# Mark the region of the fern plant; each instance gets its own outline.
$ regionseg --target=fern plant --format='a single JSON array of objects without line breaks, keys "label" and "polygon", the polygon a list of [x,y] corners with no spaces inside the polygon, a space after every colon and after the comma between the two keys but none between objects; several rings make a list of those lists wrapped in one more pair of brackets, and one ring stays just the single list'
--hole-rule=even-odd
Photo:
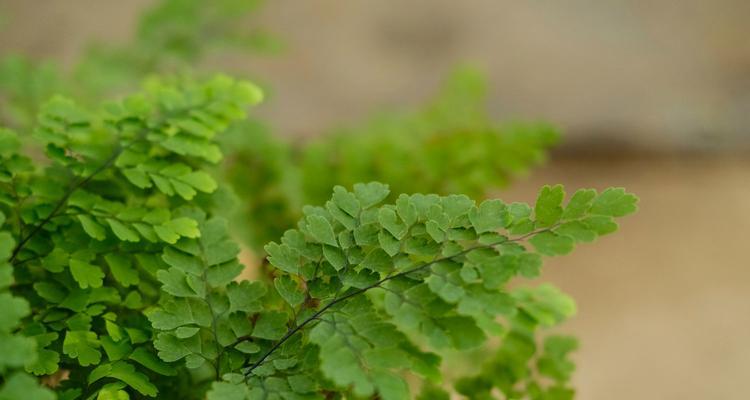
[{"label": "fern plant", "polygon": [[[253,85],[219,77],[205,83],[173,87],[153,87],[146,92],[108,105],[97,111],[86,110],[68,99],[57,97],[46,104],[40,113],[36,136],[44,145],[48,162],[41,168],[18,152],[20,147],[16,135],[6,129],[0,132],[2,163],[0,167],[1,203],[5,229],[3,240],[5,270],[13,272],[13,282],[5,280],[14,295],[22,296],[31,307],[31,313],[19,326],[17,320],[28,315],[28,305],[10,297],[2,305],[11,309],[8,331],[36,342],[36,357],[18,354],[8,360],[20,360],[27,372],[43,376],[63,372],[64,381],[57,387],[63,398],[89,398],[97,381],[114,377],[144,395],[155,396],[161,381],[149,379],[149,374],[175,375],[174,369],[156,357],[151,342],[151,326],[142,312],[158,300],[161,292],[156,276],[163,263],[160,256],[166,246],[184,237],[198,237],[200,232],[191,208],[210,210],[221,206],[221,196],[200,196],[215,191],[217,184],[205,169],[222,158],[214,135],[245,115],[245,107],[260,100],[260,92]],[[118,393],[123,384],[107,384],[92,393]],[[9,380],[3,390],[13,390]]]},{"label": "fern plant", "polygon": [[[486,83],[480,74],[470,69],[460,69],[449,77],[438,94],[425,105],[407,113],[386,113],[339,130],[332,130],[312,140],[288,140],[273,132],[260,120],[239,121],[219,140],[228,161],[215,171],[243,200],[236,214],[226,217],[246,220],[233,228],[235,235],[261,257],[265,242],[273,240],[295,224],[303,204],[318,204],[324,202],[335,185],[350,186],[358,182],[379,181],[389,184],[394,193],[415,192],[446,194],[458,192],[482,200],[490,190],[504,187],[514,178],[544,160],[547,150],[557,142],[558,132],[546,124],[508,124],[494,121],[484,109]],[[278,47],[273,38],[247,22],[263,1],[229,0],[206,2],[190,0],[157,0],[140,15],[133,38],[121,45],[91,43],[69,69],[60,68],[49,62],[38,63],[19,56],[8,57],[0,63],[0,119],[18,130],[23,139],[43,101],[57,92],[72,96],[84,105],[96,104],[111,94],[135,89],[144,79],[167,75],[203,76],[218,56],[231,51],[247,56]],[[460,155],[455,154],[456,145],[464,149]]]},{"label": "fern plant", "polygon": [[152,84],[142,93],[90,110],[59,96],[42,107],[34,135],[45,148],[46,162],[24,157],[16,135],[8,130],[0,130],[0,223],[0,293],[1,399],[120,399],[152,397],[163,399],[312,399],[349,398],[409,399],[412,385],[423,398],[439,398],[451,384],[442,380],[441,357],[478,348],[492,336],[500,339],[499,353],[478,375],[458,380],[455,390],[472,398],[488,398],[499,390],[508,398],[561,399],[570,398],[568,353],[574,345],[569,339],[547,338],[542,355],[535,359],[535,330],[558,323],[574,311],[572,300],[550,286],[522,287],[507,285],[514,277],[537,278],[544,257],[568,254],[578,242],[589,242],[618,228],[615,219],[635,211],[637,198],[621,189],[577,190],[566,204],[562,186],[543,187],[534,205],[487,200],[478,204],[465,195],[391,194],[388,185],[375,182],[353,185],[351,191],[338,185],[325,205],[305,207],[297,227],[265,247],[272,272],[272,282],[237,280],[243,268],[225,214],[229,198],[206,170],[223,158],[215,138],[262,96],[254,85],[221,76],[202,83]]}]

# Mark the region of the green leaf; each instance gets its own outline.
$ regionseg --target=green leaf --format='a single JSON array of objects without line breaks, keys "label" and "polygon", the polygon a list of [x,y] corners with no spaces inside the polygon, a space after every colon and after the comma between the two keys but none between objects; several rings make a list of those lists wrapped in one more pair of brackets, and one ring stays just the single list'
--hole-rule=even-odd
[{"label": "green leaf", "polygon": [[214,192],[218,188],[217,184],[213,178],[207,173],[203,171],[195,171],[185,175],[181,176],[180,179],[184,182],[188,184],[196,189],[205,193],[210,193]]},{"label": "green leaf", "polygon": [[556,234],[552,232],[541,232],[541,233],[534,235],[529,241],[539,253],[549,256],[564,255],[569,253],[573,250],[575,242],[571,237]]},{"label": "green leaf", "polygon": [[402,194],[400,194],[396,202],[396,206],[398,214],[402,221],[408,226],[410,226],[417,222],[418,216],[418,212],[416,207],[409,196]]},{"label": "green leaf", "polygon": [[317,385],[315,381],[310,377],[305,375],[292,375],[287,378],[289,384],[292,390],[297,393],[309,393],[313,392],[317,390]]},{"label": "green leaf", "polygon": [[181,237],[196,238],[200,236],[200,231],[197,222],[192,219],[183,217],[173,219],[161,225],[163,228],[167,228],[173,231]]},{"label": "green leaf", "polygon": [[358,216],[360,209],[360,204],[357,198],[354,194],[347,191],[341,186],[334,186],[334,193],[332,199],[334,203],[342,210],[351,216],[354,217]]},{"label": "green leaf", "polygon": [[200,231],[198,228],[198,223],[190,218],[176,218],[172,220],[167,221],[160,225],[155,225],[154,230],[160,239],[170,244],[175,244],[180,237],[196,238],[200,236]]},{"label": "green leaf", "polygon": [[441,228],[437,222],[432,220],[426,222],[426,230],[433,240],[441,244],[446,239],[446,235],[445,231]]},{"label": "green leaf", "polygon": [[384,250],[376,248],[369,253],[367,255],[363,261],[362,260],[361,266],[368,269],[376,272],[387,273],[393,269],[393,263],[391,258]]},{"label": "green leaf", "polygon": [[540,273],[540,269],[542,265],[542,259],[539,254],[531,253],[524,253],[517,256],[518,266],[518,270],[520,274],[526,278],[532,279],[538,277]]},{"label": "green leaf", "polygon": [[553,231],[558,234],[568,236],[579,242],[593,242],[598,236],[596,231],[592,229],[586,224],[580,221],[565,222]]},{"label": "green leaf", "polygon": [[461,216],[465,215],[471,210],[474,205],[474,201],[464,195],[448,195],[441,199],[442,206],[445,213],[451,219],[455,219]]},{"label": "green leaf", "polygon": [[638,197],[626,192],[624,188],[608,188],[595,198],[590,210],[591,214],[619,217],[627,215],[637,211],[637,207]]},{"label": "green leaf", "polygon": [[175,121],[175,125],[181,129],[187,132],[196,136],[207,138],[213,138],[214,132],[196,120],[188,119]]},{"label": "green leaf", "polygon": [[326,202],[326,203],[326,209],[336,221],[340,223],[347,229],[354,229],[356,226],[356,219],[343,211],[336,205],[331,201]]},{"label": "green leaf", "polygon": [[336,331],[332,324],[322,323],[311,329],[310,340],[321,347],[321,363],[320,367],[325,376],[332,380],[337,386],[344,387],[352,386],[354,394],[361,397],[370,397],[376,389],[368,374],[368,371],[362,368],[361,362],[356,351],[361,349],[353,345],[351,347],[347,346],[347,336],[343,336],[340,331]]},{"label": "green leaf", "polygon": [[287,275],[279,276],[274,280],[274,284],[277,291],[286,302],[293,307],[300,305],[305,299],[305,294],[299,287],[296,281],[295,281]]},{"label": "green leaf", "polygon": [[17,336],[0,333],[0,352],[3,356],[0,359],[0,370],[6,371],[9,368],[18,368],[24,366],[28,360],[34,360],[36,356],[36,344],[33,339],[21,336]]},{"label": "green leaf", "polygon": [[144,189],[149,188],[153,186],[150,179],[148,174],[136,168],[130,168],[126,169],[122,169],[121,171],[126,178],[134,185],[139,188]]},{"label": "green leaf", "polygon": [[594,232],[598,235],[605,235],[614,232],[618,229],[618,224],[614,222],[612,218],[607,216],[592,216],[581,219],[581,222],[589,229]]},{"label": "green leaf", "polygon": [[448,303],[456,303],[464,296],[465,292],[463,288],[447,280],[445,277],[437,275],[431,275],[426,280],[430,289]]},{"label": "green leaf", "polygon": [[196,157],[203,159],[211,163],[216,163],[221,160],[222,154],[218,146],[209,142],[209,141],[183,135],[174,135],[159,143],[165,148],[180,155]]},{"label": "green leaf", "polygon": [[124,389],[127,385],[122,382],[117,382],[109,383],[105,385],[98,391],[97,395],[96,400],[128,400],[131,398],[128,394]]},{"label": "green leaf", "polygon": [[96,333],[87,331],[67,331],[63,343],[63,353],[73,358],[78,359],[79,364],[82,366],[94,365],[99,363],[101,359],[101,352],[97,349],[101,346]]},{"label": "green leaf", "polygon": [[153,181],[157,188],[163,193],[169,196],[175,195],[175,190],[170,180],[167,179],[156,174],[150,174],[149,176]]},{"label": "green leaf", "polygon": [[193,276],[189,276],[193,279],[189,279],[185,274],[176,268],[168,268],[170,269],[157,271],[157,278],[162,284],[162,290],[174,296],[181,297],[191,297],[195,296],[202,297],[204,287],[191,285],[191,283],[198,285],[200,284],[198,279]]},{"label": "green leaf", "polygon": [[82,289],[85,289],[90,287],[95,288],[101,287],[104,275],[100,267],[88,263],[77,259],[71,259],[69,263],[71,273],[73,277]]},{"label": "green leaf", "polygon": [[243,282],[234,282],[227,286],[227,293],[229,300],[231,311],[241,311],[249,313],[254,313],[260,311],[262,307],[260,300],[266,293],[266,287],[260,282],[241,281]]},{"label": "green leaf", "polygon": [[288,273],[298,274],[299,270],[299,256],[296,251],[285,244],[280,245],[272,242],[265,246],[264,249],[268,255],[268,261],[274,266]]},{"label": "green leaf", "polygon": [[116,342],[111,336],[102,335],[100,338],[101,345],[104,350],[107,357],[110,361],[114,361],[119,360],[123,358],[129,354],[132,350],[132,346],[127,341],[123,340]]},{"label": "green leaf", "polygon": [[132,242],[136,242],[140,241],[140,239],[136,232],[121,222],[112,218],[108,218],[107,221],[110,227],[117,238],[123,241]]},{"label": "green leaf", "polygon": [[21,372],[17,372],[8,377],[4,384],[0,389],[0,400],[55,400],[56,396],[52,391],[39,385],[35,379]]},{"label": "green leaf", "polygon": [[348,262],[344,253],[342,250],[336,247],[324,245],[323,248],[323,254],[326,260],[338,271],[342,269],[346,266]]},{"label": "green leaf", "polygon": [[106,232],[104,227],[98,223],[91,217],[84,214],[82,214],[77,217],[83,228],[86,233],[91,237],[97,240],[104,240],[106,237]]},{"label": "green leaf", "polygon": [[[56,372],[59,368],[60,356],[58,352],[56,351],[45,349],[37,349],[36,359],[33,357],[26,359],[26,371],[38,376],[43,375],[50,375]],[[45,336],[53,338],[49,341],[56,339],[58,335],[55,332],[54,334],[38,335],[41,336]],[[37,348],[45,346],[48,344],[37,339]]]},{"label": "green leaf", "polygon": [[212,322],[212,316],[211,311],[206,302],[201,299],[189,298],[176,298],[165,303],[161,309],[156,309],[152,311],[147,315],[154,328],[161,330],[171,330],[180,327],[194,324],[205,327],[211,326]]},{"label": "green leaf", "polygon": [[242,383],[238,384],[234,384],[226,382],[212,382],[211,388],[207,394],[207,400],[247,400],[251,398],[248,386]]},{"label": "green leaf", "polygon": [[136,362],[153,371],[161,375],[169,376],[173,376],[177,374],[177,371],[173,367],[159,359],[155,354],[143,347],[138,347],[129,355],[129,359]]},{"label": "green leaf", "polygon": [[355,184],[353,188],[355,195],[359,201],[363,209],[369,208],[383,201],[388,195],[390,191],[387,185],[377,182],[372,182],[365,184]]},{"label": "green leaf", "polygon": [[338,247],[338,246],[333,229],[327,219],[317,215],[312,215],[307,218],[308,225],[308,229],[313,238],[320,243]]},{"label": "green leaf", "polygon": [[9,332],[19,324],[21,319],[28,315],[30,312],[29,304],[25,299],[14,297],[9,293],[0,293],[0,310],[4,310],[0,314],[0,332]]},{"label": "green leaf", "polygon": [[553,286],[548,284],[544,284],[534,288],[518,288],[514,290],[512,294],[521,308],[542,326],[551,327],[576,314],[576,306],[574,301],[568,296]]},{"label": "green leaf", "polygon": [[385,400],[405,400],[410,398],[408,385],[406,383],[403,378],[387,371],[373,371],[373,379],[379,393],[379,397]]},{"label": "green leaf", "polygon": [[15,241],[11,235],[7,232],[0,232],[0,260],[6,260],[10,257],[15,246]]},{"label": "green leaf", "polygon": [[202,274],[204,267],[199,257],[185,253],[174,248],[170,247],[166,247],[161,258],[166,264],[179,270],[197,276]]},{"label": "green leaf", "polygon": [[238,260],[235,259],[224,263],[210,267],[207,272],[206,279],[209,286],[216,287],[221,287],[226,285],[236,279],[245,268]]},{"label": "green leaf", "polygon": [[386,253],[390,256],[394,256],[400,252],[401,248],[401,242],[389,233],[385,231],[380,231],[378,234],[378,241],[380,245]]},{"label": "green leaf", "polygon": [[596,190],[592,189],[579,189],[573,194],[564,211],[563,216],[564,219],[573,219],[582,217],[588,213],[593,200],[596,196]]},{"label": "green leaf", "polygon": [[170,362],[174,362],[182,359],[194,353],[193,352],[184,341],[171,334],[165,333],[160,333],[154,341],[154,346],[158,351],[159,356],[163,361]]},{"label": "green leaf", "polygon": [[235,349],[236,349],[244,353],[249,354],[254,354],[259,352],[261,347],[254,343],[246,341],[236,344]]},{"label": "green leaf", "polygon": [[178,327],[174,332],[177,337],[181,339],[184,339],[192,337],[201,330],[200,329],[199,327],[187,326],[181,326],[183,327]]},{"label": "green leaf", "polygon": [[92,372],[93,379],[89,378],[89,384],[93,383],[98,380],[104,377],[109,377],[117,379],[125,383],[143,395],[151,397],[155,397],[158,392],[157,388],[149,380],[147,376],[137,371],[133,365],[123,361],[118,361],[111,364],[105,364],[99,367]]},{"label": "green leaf", "polygon": [[540,374],[553,379],[559,383],[564,383],[570,379],[575,367],[574,363],[567,357],[570,353],[578,348],[578,342],[574,337],[554,335],[546,338],[544,342],[544,352],[537,362],[537,366]]},{"label": "green leaf", "polygon": [[536,203],[534,211],[537,224],[541,227],[546,227],[551,226],[559,221],[563,213],[562,203],[565,195],[562,185],[556,185],[552,187],[545,185],[540,191]]},{"label": "green leaf", "polygon": [[389,232],[397,239],[402,239],[407,231],[407,227],[405,223],[403,223],[397,214],[393,209],[387,208],[380,208],[378,215],[378,222]]},{"label": "green leaf", "polygon": [[105,255],[105,260],[109,266],[112,274],[119,283],[126,287],[133,285],[137,285],[140,281],[138,271],[133,266],[131,259],[125,255],[114,253]]},{"label": "green leaf", "polygon": [[277,311],[264,311],[260,313],[255,325],[251,336],[262,339],[275,340],[281,339],[288,330],[287,326],[288,316],[286,313]]},{"label": "green leaf", "polygon": [[478,347],[486,340],[486,335],[476,324],[472,318],[460,316],[448,317],[441,318],[437,321],[439,325],[447,334],[451,339],[455,348],[459,350],[466,350]]},{"label": "green leaf", "polygon": [[505,204],[499,199],[483,201],[478,208],[473,208],[469,213],[469,218],[477,233],[480,233],[496,231],[507,226],[510,221],[510,215],[509,215]]},{"label": "green leaf", "polygon": [[197,193],[191,186],[178,180],[172,179],[170,182],[177,194],[181,197],[186,200],[192,200]]}]

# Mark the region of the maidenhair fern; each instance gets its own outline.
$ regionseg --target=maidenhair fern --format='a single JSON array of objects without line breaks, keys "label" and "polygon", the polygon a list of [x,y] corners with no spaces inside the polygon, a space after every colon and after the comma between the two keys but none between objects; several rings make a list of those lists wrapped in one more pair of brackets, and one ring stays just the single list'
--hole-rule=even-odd
[{"label": "maidenhair fern", "polygon": [[[281,241],[265,247],[274,268],[274,285],[267,295],[257,284],[233,284],[225,289],[217,286],[173,293],[166,308],[151,316],[153,324],[167,323],[169,329],[159,335],[159,354],[182,355],[190,368],[209,361],[224,382],[214,384],[209,399],[301,398],[322,399],[332,395],[357,398],[410,399],[409,388],[402,375],[407,370],[434,384],[440,382],[440,353],[449,350],[467,350],[483,345],[489,336],[501,336],[503,344],[492,370],[484,373],[503,382],[504,376],[494,376],[495,370],[526,368],[526,354],[515,350],[514,341],[524,340],[533,349],[535,326],[551,326],[574,312],[573,302],[550,286],[508,289],[505,285],[516,276],[531,278],[538,276],[543,256],[568,254],[576,243],[590,241],[617,228],[613,219],[634,212],[636,198],[621,189],[608,189],[599,194],[592,190],[578,190],[564,207],[562,186],[543,187],[535,206],[490,199],[478,205],[466,196],[400,195],[394,204],[383,204],[390,192],[385,184],[356,184],[352,193],[339,186],[324,207],[307,207],[297,230],[286,231]],[[510,398],[549,398],[565,388],[566,370],[554,375],[562,382],[547,391],[525,374],[499,387]],[[571,343],[557,337],[546,341],[544,372],[559,369]],[[169,272],[183,283],[204,276],[214,268],[209,262],[199,269],[175,262]],[[203,319],[199,322],[185,314],[181,322],[168,309],[193,310],[196,296],[203,301]],[[474,397],[475,392],[463,379],[458,386],[459,391]],[[194,239],[181,239],[186,249],[194,247]],[[206,229],[217,238],[207,240],[224,243],[214,229]]]},{"label": "maidenhair fern", "polygon": [[[59,336],[55,333],[30,337],[20,332],[22,320],[29,316],[31,312],[30,304],[26,299],[13,295],[10,290],[14,285],[13,268],[8,260],[11,256],[16,243],[11,233],[0,229],[0,307],[2,311],[0,318],[0,376],[3,381],[0,391],[0,399],[50,400],[56,398],[50,390],[41,387],[36,380],[24,371],[24,366],[28,364],[30,372],[39,371],[43,373],[46,369],[45,359],[56,358],[43,350],[38,351],[36,347],[43,347]],[[9,153],[13,145],[4,137],[0,135],[0,157],[3,167],[10,162]],[[4,224],[7,218],[4,213],[0,211],[0,227],[5,228]],[[4,169],[3,174],[0,178],[0,182],[5,181]]]},{"label": "maidenhair fern", "polygon": [[121,399],[151,397],[165,399],[312,399],[352,398],[411,399],[414,392],[422,398],[444,398],[453,383],[443,380],[441,360],[447,354],[476,349],[498,337],[501,347],[479,372],[456,381],[455,391],[471,398],[487,398],[498,391],[508,398],[566,399],[573,395],[567,382],[573,367],[566,358],[576,342],[562,337],[548,337],[537,351],[536,330],[557,324],[575,311],[573,301],[551,286],[508,286],[515,277],[537,278],[544,257],[568,254],[579,242],[589,242],[618,228],[615,219],[636,211],[636,198],[622,189],[577,190],[566,203],[562,186],[543,187],[534,205],[488,200],[478,203],[464,195],[391,194],[388,185],[376,182],[336,188],[324,206],[306,206],[297,227],[265,247],[271,277],[262,281],[238,280],[243,269],[228,221],[221,217],[229,206],[220,183],[205,171],[223,158],[215,138],[262,96],[255,86],[222,76],[202,83],[152,84],[142,93],[92,111],[64,98],[54,98],[42,108],[34,135],[45,150],[46,160],[23,156],[15,133],[0,130],[0,240],[0,305],[5,310],[1,319],[0,399]]},{"label": "maidenhair fern", "polygon": [[[303,204],[318,204],[326,200],[335,185],[350,186],[358,182],[380,181],[389,184],[394,192],[463,193],[474,199],[484,199],[490,190],[504,187],[515,177],[544,160],[547,150],[558,141],[556,130],[543,123],[500,123],[489,116],[485,107],[486,83],[480,74],[470,69],[460,69],[450,76],[437,96],[412,112],[388,113],[355,124],[342,120],[336,123],[350,123],[346,129],[331,131],[312,140],[285,140],[256,120],[238,122],[219,140],[227,159],[219,171],[242,200],[239,212],[230,218],[246,220],[232,229],[261,257],[263,245],[294,226]],[[255,0],[216,0],[209,2],[189,0],[157,0],[139,16],[130,40],[120,45],[91,42],[69,70],[57,68],[51,62],[37,63],[18,55],[0,60],[0,120],[18,129],[22,138],[31,128],[41,104],[54,94],[65,93],[84,105],[96,104],[110,94],[133,90],[143,80],[161,74],[202,75],[210,65],[216,65],[216,53],[241,52],[246,56],[256,56],[257,51],[277,47],[274,40],[249,21],[262,2]],[[463,148],[460,154],[454,153],[457,147]]]},{"label": "maidenhair fern", "polygon": [[[196,238],[201,234],[193,210],[221,207],[220,197],[202,195],[216,190],[217,184],[205,169],[222,158],[214,137],[230,123],[245,116],[245,107],[258,101],[261,93],[254,86],[221,76],[202,84],[173,87],[155,86],[143,94],[132,96],[96,111],[84,109],[68,99],[54,98],[43,107],[35,134],[46,150],[47,161],[41,165],[18,153],[20,146],[14,132],[0,130],[0,188],[0,210],[3,216],[2,252],[3,286],[32,305],[3,293],[3,308],[12,310],[3,331],[36,343],[36,356],[8,358],[8,366],[23,367],[30,373],[63,379],[57,389],[62,398],[86,398],[97,393],[109,393],[118,399],[126,385],[141,395],[155,396],[163,382],[153,377],[176,375],[175,369],[157,357],[152,344],[152,329],[143,312],[160,298],[162,292],[157,278],[165,265],[161,255],[169,245],[178,243],[181,238]],[[3,390],[14,390],[13,379],[28,380],[24,375],[9,375]],[[2,346],[14,344],[4,340]]]}]

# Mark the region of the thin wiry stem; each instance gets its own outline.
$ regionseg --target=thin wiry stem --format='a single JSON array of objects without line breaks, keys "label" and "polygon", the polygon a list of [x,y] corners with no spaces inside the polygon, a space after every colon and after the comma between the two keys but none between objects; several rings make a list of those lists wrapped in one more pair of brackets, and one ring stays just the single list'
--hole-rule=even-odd
[{"label": "thin wiry stem", "polygon": [[14,249],[10,258],[10,262],[13,262],[27,242],[35,235],[41,231],[48,222],[54,218],[67,202],[67,201],[74,192],[84,186],[96,176],[110,167],[111,167],[119,155],[123,152],[125,148],[119,145],[118,145],[109,157],[103,163],[87,176],[81,179],[69,187],[60,200],[56,204],[51,213],[30,231],[26,236],[21,239]]},{"label": "thin wiry stem", "polygon": [[450,256],[432,260],[417,267],[395,274],[387,276],[374,283],[363,288],[357,289],[333,300],[289,331],[280,339],[255,362],[249,368],[245,373],[245,377],[249,377],[255,369],[262,365],[265,360],[282,345],[307,325],[313,321],[319,319],[320,316],[331,308],[353,297],[366,292],[371,289],[379,287],[384,283],[390,280],[406,276],[413,273],[423,270],[437,263],[450,260],[476,250],[492,248],[505,243],[521,241],[531,236],[551,230],[552,227],[534,231],[520,237],[486,245],[472,247]]}]

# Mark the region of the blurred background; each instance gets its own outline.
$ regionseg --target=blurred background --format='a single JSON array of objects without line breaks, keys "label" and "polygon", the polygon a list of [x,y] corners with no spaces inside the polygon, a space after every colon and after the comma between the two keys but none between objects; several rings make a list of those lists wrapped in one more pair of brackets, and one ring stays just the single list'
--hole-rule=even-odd
[{"label": "blurred background", "polygon": [[[485,72],[488,79],[488,110],[495,119],[541,119],[562,128],[562,142],[551,151],[546,164],[530,171],[498,194],[506,201],[533,201],[541,184],[564,183],[566,188],[623,186],[641,197],[640,213],[623,221],[621,231],[592,245],[581,246],[573,255],[548,261],[543,278],[553,282],[577,299],[580,313],[561,329],[579,336],[583,345],[575,356],[578,366],[575,381],[579,399],[745,399],[750,362],[750,271],[745,255],[750,224],[750,23],[750,2],[738,0],[615,0],[600,2],[586,0],[517,2],[493,0],[365,0],[274,0],[253,11],[244,22],[261,28],[275,38],[263,51],[250,54],[217,54],[205,61],[214,68],[257,78],[270,88],[269,99],[258,113],[278,134],[293,138],[309,138],[383,110],[413,107],[428,99],[453,67],[469,62]],[[18,53],[71,66],[92,41],[115,45],[131,38],[138,16],[153,0],[0,0],[0,54]]]}]

